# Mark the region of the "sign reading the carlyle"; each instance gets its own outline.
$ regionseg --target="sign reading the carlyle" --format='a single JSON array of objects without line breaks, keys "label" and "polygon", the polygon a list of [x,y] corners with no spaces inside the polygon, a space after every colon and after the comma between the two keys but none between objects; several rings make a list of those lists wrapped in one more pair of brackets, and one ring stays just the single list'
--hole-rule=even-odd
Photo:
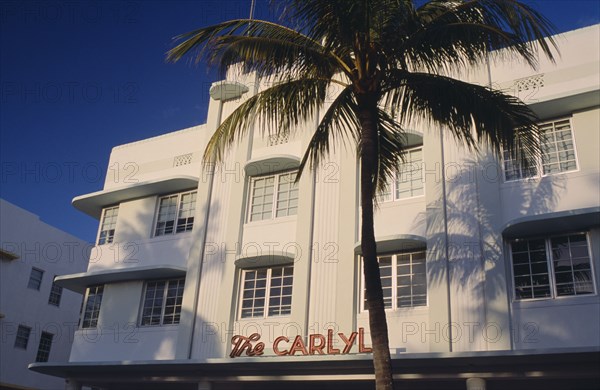
[{"label": "sign reading the carlyle", "polygon": [[[285,336],[279,336],[273,341],[272,348],[273,352],[278,356],[311,355],[328,355],[349,354],[356,342],[357,344],[358,353],[368,353],[372,352],[372,348],[364,346],[364,328],[359,328],[358,332],[353,332],[348,336],[341,332],[337,333],[337,337],[343,342],[344,347],[341,349],[333,347],[335,343],[333,330],[329,329],[327,335],[319,334],[311,334],[308,338],[308,343],[305,343],[302,336],[298,335],[292,340]],[[232,350],[230,354],[231,358],[240,357],[244,351],[247,356],[259,356],[264,355],[265,343],[260,341],[261,335],[256,332],[249,336],[236,335],[232,337]]]}]

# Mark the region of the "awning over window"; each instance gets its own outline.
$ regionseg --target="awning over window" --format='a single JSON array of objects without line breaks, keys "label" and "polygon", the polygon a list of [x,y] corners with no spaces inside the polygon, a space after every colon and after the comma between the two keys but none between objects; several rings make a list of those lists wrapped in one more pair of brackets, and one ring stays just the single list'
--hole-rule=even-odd
[{"label": "awning over window", "polygon": [[[401,234],[399,235],[381,237],[376,237],[377,247],[378,254],[394,252],[413,250],[426,248],[426,240],[424,237],[416,235]],[[355,253],[359,255],[362,255],[361,243],[357,242],[354,249]]]},{"label": "awning over window", "polygon": [[235,265],[240,268],[264,267],[280,265],[292,264],[295,260],[295,256],[293,253],[278,251],[273,251],[273,253],[262,254],[246,255],[238,257],[235,261]]},{"label": "awning over window", "polygon": [[256,176],[298,168],[300,164],[300,158],[292,155],[271,155],[248,161],[245,165],[244,169],[247,176]]},{"label": "awning over window", "polygon": [[168,265],[158,265],[156,266],[114,269],[103,271],[89,272],[66,275],[58,276],[54,280],[57,285],[79,293],[84,293],[88,286],[134,280],[143,280],[163,278],[172,278],[185,276],[186,270],[185,268]]},{"label": "awning over window", "polygon": [[73,206],[79,210],[95,218],[99,219],[103,208],[107,206],[118,204],[125,201],[146,197],[153,195],[178,192],[189,189],[196,188],[199,180],[197,177],[180,175],[182,176],[172,176],[157,180],[143,182],[123,187],[113,188],[75,197],[72,201]]},{"label": "awning over window", "polygon": [[504,238],[518,238],[546,234],[550,234],[574,231],[587,229],[593,226],[600,226],[600,207],[593,207],[591,208],[579,209],[529,216],[516,219],[506,224],[502,232]]}]

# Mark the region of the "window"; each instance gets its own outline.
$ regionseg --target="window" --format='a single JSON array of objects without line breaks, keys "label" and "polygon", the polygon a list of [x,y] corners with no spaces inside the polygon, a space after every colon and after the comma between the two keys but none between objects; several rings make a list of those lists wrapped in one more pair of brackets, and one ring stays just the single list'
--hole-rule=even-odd
[{"label": "window", "polygon": [[274,316],[289,315],[291,311],[293,276],[293,265],[287,266],[256,269],[243,271],[241,294],[241,299],[240,318],[261,318]]},{"label": "window", "polygon": [[17,348],[23,349],[27,349],[29,339],[31,331],[31,328],[23,325],[19,325],[18,327],[17,334],[15,340],[14,347]]},{"label": "window", "polygon": [[189,192],[171,195],[160,198],[157,220],[155,231],[155,236],[159,236],[190,231],[192,231],[194,220],[196,197],[196,191]]},{"label": "window", "polygon": [[592,275],[590,253],[586,234],[581,232],[576,234],[530,239],[518,239],[511,242],[511,246],[515,299],[519,300],[590,294],[594,294],[594,284]]},{"label": "window", "polygon": [[119,206],[107,208],[103,210],[102,221],[100,227],[100,231],[98,239],[98,245],[108,244],[113,242],[118,214]]},{"label": "window", "polygon": [[[423,306],[427,305],[426,262],[425,250],[413,252],[406,252],[378,257],[383,292],[385,308],[393,310],[401,308]],[[366,310],[366,292],[363,287],[363,309]]]},{"label": "window", "polygon": [[179,324],[184,287],[184,278],[179,279],[155,281],[150,281],[146,283],[141,319],[141,326],[147,326],[164,325]]},{"label": "window", "polygon": [[41,335],[38,349],[35,362],[46,362],[49,360],[49,356],[53,339],[53,334],[46,332],[42,331]]},{"label": "window", "polygon": [[399,169],[395,179],[385,192],[379,195],[379,201],[389,201],[414,197],[419,196],[424,194],[423,165],[422,145],[405,151],[404,154],[404,160]]},{"label": "window", "polygon": [[295,182],[297,174],[297,171],[283,173],[253,178],[251,184],[251,192],[249,212],[249,221],[256,221],[272,219],[275,214],[275,218],[297,214],[298,200],[298,183]]},{"label": "window", "polygon": [[36,290],[40,290],[41,285],[43,277],[44,271],[40,269],[33,267],[32,268],[28,283],[28,288],[34,289]]},{"label": "window", "polygon": [[60,305],[63,289],[60,285],[59,287],[53,280],[49,297],[48,304],[50,304],[59,307]]},{"label": "window", "polygon": [[539,161],[531,156],[527,156],[521,157],[529,163],[523,165],[518,157],[519,151],[516,152],[517,156],[511,155],[505,148],[504,153],[504,162],[505,180],[507,181],[523,179],[537,176],[540,172],[543,175],[572,171],[577,169],[577,164],[574,141],[571,126],[569,119],[555,121],[539,124],[541,157]]},{"label": "window", "polygon": [[93,328],[97,327],[98,320],[103,294],[104,285],[99,285],[97,286],[92,286],[87,289],[86,294],[84,308],[83,318],[81,328]]}]

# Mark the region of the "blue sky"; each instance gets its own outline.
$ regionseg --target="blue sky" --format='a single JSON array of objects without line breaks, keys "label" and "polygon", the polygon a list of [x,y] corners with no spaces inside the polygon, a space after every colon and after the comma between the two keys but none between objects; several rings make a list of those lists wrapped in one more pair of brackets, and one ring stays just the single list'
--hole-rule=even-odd
[{"label": "blue sky", "polygon": [[[2,169],[0,180],[0,197],[39,215],[46,222],[88,241],[95,240],[98,222],[73,208],[70,204],[72,197],[102,189],[110,152],[114,146],[205,122],[208,101],[208,87],[218,76],[203,65],[193,66],[186,63],[166,64],[163,55],[171,46],[171,38],[181,33],[224,20],[248,16],[251,0],[159,1],[0,1],[0,154]],[[556,26],[559,32],[575,29],[600,22],[600,2],[596,0],[538,0],[528,2],[543,12]],[[265,0],[258,0],[255,17],[274,19]]]}]

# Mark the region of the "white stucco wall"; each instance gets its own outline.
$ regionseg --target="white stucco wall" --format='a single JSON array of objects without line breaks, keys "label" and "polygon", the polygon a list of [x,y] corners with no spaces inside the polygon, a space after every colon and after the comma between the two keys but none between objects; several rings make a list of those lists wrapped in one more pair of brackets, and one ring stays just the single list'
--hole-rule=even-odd
[{"label": "white stucco wall", "polygon": [[[44,330],[54,335],[49,358],[49,362],[55,363],[68,361],[74,332],[77,326],[82,296],[64,288],[59,306],[47,304],[54,276],[82,272],[87,268],[87,258],[90,247],[88,243],[43,222],[37,216],[6,201],[0,199],[0,243],[2,250],[15,254],[20,258],[13,260],[0,260],[0,311],[4,316],[0,321],[0,382],[31,388],[46,389],[64,388],[64,380],[28,371],[27,366],[35,361],[41,334]],[[14,348],[18,325],[30,326],[31,330],[27,349]],[[39,290],[27,288],[32,266],[44,271],[42,282]]]},{"label": "white stucco wall", "polygon": [[[254,75],[228,76],[250,87],[240,101],[210,101],[207,124],[114,148],[109,164],[137,163],[136,179],[147,180],[161,179],[177,173],[200,176],[193,232],[152,238],[158,196],[126,201],[120,205],[115,244],[135,243],[135,262],[129,262],[125,252],[105,251],[90,264],[90,271],[168,264],[187,267],[181,322],[178,326],[147,328],[137,326],[143,280],[107,285],[101,313],[102,327],[109,327],[95,342],[88,342],[83,331],[78,331],[71,361],[171,359],[227,357],[231,335],[259,332],[266,336],[324,333],[331,328],[347,333],[368,326],[367,314],[359,310],[361,275],[355,245],[359,238],[359,216],[356,154],[336,143],[335,151],[314,173],[307,170],[301,180],[298,216],[247,223],[247,195],[249,178],[243,170],[247,162],[278,155],[301,157],[316,122],[311,121],[287,143],[271,146],[260,136],[260,128],[251,128],[247,137],[230,149],[212,180],[201,172],[200,157],[206,141],[220,121],[256,91]],[[502,233],[508,223],[522,217],[599,206],[600,166],[598,155],[600,112],[589,93],[600,89],[596,75],[589,69],[598,69],[598,47],[589,44],[598,41],[599,25],[569,33],[558,40],[566,45],[556,65],[544,60],[535,72],[521,64],[491,65],[492,85],[512,91],[521,79],[543,74],[544,84],[529,90],[527,98],[548,120],[556,118],[547,113],[565,98],[569,99],[556,114],[564,118],[568,109],[577,150],[578,171],[505,183],[501,161],[490,150],[468,151],[440,128],[417,128],[423,135],[425,195],[381,204],[375,214],[375,232],[379,241],[403,235],[424,238],[427,245],[428,306],[388,312],[391,348],[398,353],[497,350],[586,346],[598,346],[598,295],[532,302],[512,302],[511,256]],[[303,254],[294,260],[293,308],[290,316],[240,321],[237,314],[241,268],[235,260],[250,255],[255,242],[263,253],[293,243]],[[109,329],[115,322],[121,328],[129,325],[139,343],[114,342]],[[463,75],[465,79],[486,86],[490,80],[485,66]],[[193,153],[192,164],[173,168],[173,156]],[[600,248],[595,243],[591,249],[595,278],[599,275]],[[113,177],[106,176],[105,190],[118,186]],[[537,324],[536,343],[530,344],[531,328],[532,323]],[[598,241],[597,228],[589,234]]]}]

